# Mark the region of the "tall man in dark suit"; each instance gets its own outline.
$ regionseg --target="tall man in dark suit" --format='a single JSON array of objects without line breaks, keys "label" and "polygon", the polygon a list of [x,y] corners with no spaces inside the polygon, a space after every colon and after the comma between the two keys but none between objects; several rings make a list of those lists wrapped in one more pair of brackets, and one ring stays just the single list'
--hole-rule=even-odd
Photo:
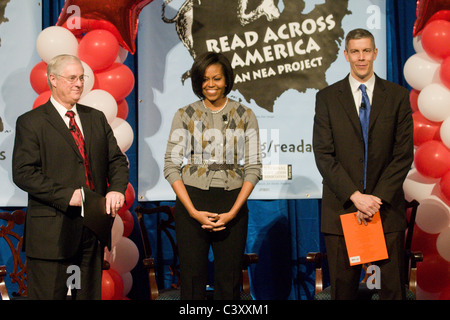
[{"label": "tall man in dark suit", "polygon": [[[330,271],[331,291],[332,299],[355,299],[360,278],[361,267],[350,267],[339,216],[344,213],[356,212],[359,223],[367,223],[378,210],[380,212],[388,250],[389,259],[377,262],[380,268],[381,278],[381,290],[380,295],[382,299],[404,299],[405,295],[403,259],[404,233],[406,226],[406,218],[402,185],[413,160],[413,124],[408,91],[403,87],[380,78],[373,72],[373,65],[378,53],[372,33],[363,29],[357,29],[348,33],[345,42],[345,56],[350,65],[350,75],[318,92],[316,98],[316,111],[314,119],[313,140],[314,152],[317,166],[323,178],[321,230],[324,234]],[[365,115],[369,118],[367,132],[364,135],[364,125],[359,118]]]},{"label": "tall man in dark suit", "polygon": [[[128,164],[126,158],[119,148],[112,131],[103,113],[97,110],[77,103],[82,93],[85,78],[83,66],[78,58],[61,54],[48,63],[47,76],[52,95],[47,103],[20,116],[17,121],[13,160],[13,178],[15,183],[28,194],[28,205],[25,229],[25,248],[27,259],[27,275],[28,295],[30,299],[65,299],[68,289],[66,282],[68,277],[72,275],[68,267],[74,264],[80,268],[81,287],[72,294],[78,299],[101,299],[101,278],[104,247],[100,244],[93,232],[83,226],[81,186],[85,186],[106,197],[106,209],[108,214],[115,215],[125,201],[124,195],[128,182]],[[77,143],[72,134],[79,134]]]}]

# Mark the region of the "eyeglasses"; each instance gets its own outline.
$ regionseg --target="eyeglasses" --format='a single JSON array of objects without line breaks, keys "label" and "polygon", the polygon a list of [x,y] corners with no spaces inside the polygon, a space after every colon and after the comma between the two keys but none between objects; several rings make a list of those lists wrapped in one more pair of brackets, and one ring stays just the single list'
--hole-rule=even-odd
[{"label": "eyeglasses", "polygon": [[82,75],[78,76],[72,75],[73,76],[68,76],[56,75],[63,78],[69,82],[70,83],[74,83],[78,80],[81,80],[79,81],[83,82],[90,77],[87,75]]}]

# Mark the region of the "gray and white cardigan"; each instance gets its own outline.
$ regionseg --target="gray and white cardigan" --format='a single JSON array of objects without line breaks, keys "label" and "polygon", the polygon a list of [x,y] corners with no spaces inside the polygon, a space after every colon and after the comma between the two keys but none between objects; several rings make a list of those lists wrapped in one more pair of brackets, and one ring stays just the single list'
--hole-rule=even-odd
[{"label": "gray and white cardigan", "polygon": [[210,109],[206,108],[201,100],[188,105],[178,110],[174,116],[165,154],[164,175],[170,184],[181,179],[185,184],[205,190],[209,189],[213,176],[217,178],[218,171],[212,170],[207,166],[212,163],[227,164],[229,168],[220,171],[222,175],[224,188],[229,191],[241,187],[244,181],[248,181],[254,185],[261,179],[261,159],[258,122],[255,115],[251,109],[230,98],[224,109],[217,113],[213,113]]}]

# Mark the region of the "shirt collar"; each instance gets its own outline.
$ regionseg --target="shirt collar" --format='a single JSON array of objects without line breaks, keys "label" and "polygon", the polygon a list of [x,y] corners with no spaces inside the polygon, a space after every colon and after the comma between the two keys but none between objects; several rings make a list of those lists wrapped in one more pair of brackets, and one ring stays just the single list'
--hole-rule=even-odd
[{"label": "shirt collar", "polygon": [[71,109],[68,109],[61,104],[52,96],[51,95],[50,100],[51,102],[63,119],[65,116],[67,111],[70,110],[74,112],[76,117],[77,113],[76,103]]},{"label": "shirt collar", "polygon": [[376,78],[374,73],[372,76],[366,81],[368,82],[363,83],[357,80],[350,74],[349,79],[350,84],[352,91],[353,92],[357,92],[359,91],[359,87],[361,84],[365,84],[368,92],[373,92],[375,84],[375,80]]}]

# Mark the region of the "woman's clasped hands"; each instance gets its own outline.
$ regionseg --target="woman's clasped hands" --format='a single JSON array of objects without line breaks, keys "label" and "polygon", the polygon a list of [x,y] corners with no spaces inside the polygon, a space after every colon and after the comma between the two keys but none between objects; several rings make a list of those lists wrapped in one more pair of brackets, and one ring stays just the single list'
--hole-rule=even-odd
[{"label": "woman's clasped hands", "polygon": [[226,229],[226,225],[232,218],[230,213],[225,213],[219,214],[206,211],[198,211],[191,216],[201,224],[203,229],[212,232],[222,231],[222,230]]}]

